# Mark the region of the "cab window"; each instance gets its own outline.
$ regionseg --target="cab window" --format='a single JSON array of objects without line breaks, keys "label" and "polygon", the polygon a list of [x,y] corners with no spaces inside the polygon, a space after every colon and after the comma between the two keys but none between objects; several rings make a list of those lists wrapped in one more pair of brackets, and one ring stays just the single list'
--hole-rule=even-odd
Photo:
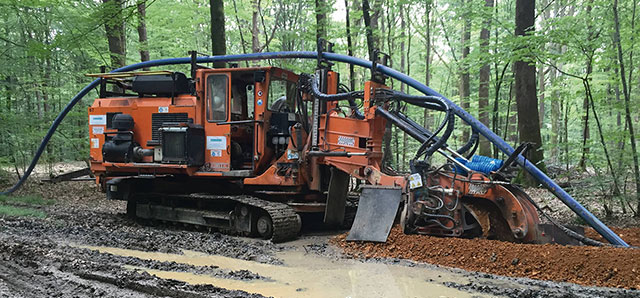
[{"label": "cab window", "polygon": [[207,78],[207,88],[208,92],[207,96],[208,100],[207,116],[208,122],[216,122],[225,121],[227,118],[227,105],[228,83],[228,79],[226,75],[209,75]]},{"label": "cab window", "polygon": [[296,84],[285,80],[277,79],[272,79],[270,83],[269,90],[269,94],[268,99],[270,103],[269,110],[277,112],[295,112],[295,100]]}]

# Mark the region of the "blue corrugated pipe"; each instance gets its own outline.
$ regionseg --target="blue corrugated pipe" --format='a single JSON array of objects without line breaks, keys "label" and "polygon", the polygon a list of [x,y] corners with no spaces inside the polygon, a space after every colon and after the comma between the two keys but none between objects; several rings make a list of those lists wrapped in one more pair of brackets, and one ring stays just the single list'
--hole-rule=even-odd
[{"label": "blue corrugated pipe", "polygon": [[[526,160],[523,156],[519,155],[517,161],[520,165],[573,211],[577,214],[612,244],[626,247],[630,246],[618,236],[545,174],[534,165]],[[514,150],[511,146],[483,124],[453,102],[437,92],[416,80],[400,72],[380,64],[376,64],[377,71],[402,82],[420,91],[426,95],[442,97],[457,115],[484,136],[501,150],[504,154],[510,155]],[[95,80],[82,89],[67,105],[54,121],[36,153],[28,169],[20,180],[10,189],[0,194],[10,194],[19,188],[31,173],[51,137],[61,122],[74,105],[85,96],[89,91],[98,86],[99,80]],[[317,59],[317,52],[276,52],[218,56],[206,56],[197,58],[198,63],[257,60],[272,59]],[[187,57],[183,58],[173,58],[148,61],[134,64],[117,69],[111,72],[125,72],[147,67],[190,63],[191,59]],[[367,68],[372,68],[372,63],[366,60],[334,53],[322,53],[325,59],[361,66]]]}]

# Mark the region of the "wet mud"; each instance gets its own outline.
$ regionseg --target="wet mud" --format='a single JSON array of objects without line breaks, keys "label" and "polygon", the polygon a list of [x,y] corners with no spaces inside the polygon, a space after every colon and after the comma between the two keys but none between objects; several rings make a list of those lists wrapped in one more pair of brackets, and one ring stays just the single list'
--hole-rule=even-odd
[{"label": "wet mud", "polygon": [[[630,273],[621,265],[605,282],[584,284],[627,287],[623,289],[582,286],[579,279],[572,279],[571,272],[582,269],[563,269],[567,274],[553,282],[541,280],[555,278],[546,274],[554,268],[539,266],[539,275],[533,279],[516,277],[530,265],[527,257],[521,257],[514,265],[512,254],[502,253],[499,243],[460,239],[423,238],[408,242],[396,233],[386,245],[346,244],[337,232],[317,231],[303,235],[298,240],[282,244],[275,244],[265,241],[231,236],[187,226],[158,223],[142,223],[126,218],[124,202],[108,201],[89,183],[75,183],[51,185],[47,184],[29,185],[56,203],[41,208],[48,215],[44,218],[0,216],[0,297],[294,297],[537,297],[639,297],[640,292],[632,290],[635,286],[621,281]],[[532,252],[518,247],[513,255],[539,254],[544,257],[545,251]],[[600,273],[595,271],[583,279],[602,280]],[[464,266],[468,263],[483,264],[489,268],[500,268],[485,271],[477,265]],[[596,259],[597,252],[581,258]],[[417,252],[432,256],[419,258]],[[558,261],[557,269],[566,264]],[[610,265],[596,263],[605,268]],[[619,255],[607,255],[615,259]],[[468,271],[448,267],[464,268]]]}]

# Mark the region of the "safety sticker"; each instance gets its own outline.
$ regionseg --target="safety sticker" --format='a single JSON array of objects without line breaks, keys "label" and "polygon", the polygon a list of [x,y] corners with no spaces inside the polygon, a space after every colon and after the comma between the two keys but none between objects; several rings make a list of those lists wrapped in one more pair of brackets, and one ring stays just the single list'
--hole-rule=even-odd
[{"label": "safety sticker", "polygon": [[218,149],[214,150],[211,150],[211,157],[222,157],[222,150],[217,150]]},{"label": "safety sticker", "polygon": [[104,132],[104,128],[106,127],[102,126],[93,126],[92,128],[92,132],[94,135],[103,134]]},{"label": "safety sticker", "polygon": [[91,138],[91,148],[99,148],[100,143],[98,138]]},{"label": "safety sticker", "polygon": [[295,160],[299,159],[299,155],[297,151],[290,149],[288,149],[287,152],[287,159],[290,160]]},{"label": "safety sticker", "polygon": [[413,173],[415,174],[410,175],[408,179],[409,179],[409,183],[410,189],[413,189],[418,188],[423,186],[422,181],[421,175],[417,173]]},{"label": "safety sticker", "polygon": [[106,125],[107,120],[106,119],[106,115],[90,115],[89,118],[89,125]]},{"label": "safety sticker", "polygon": [[162,106],[158,107],[158,113],[169,113],[169,107],[167,106]]},{"label": "safety sticker", "polygon": [[257,101],[257,105],[260,106],[261,106],[263,102],[262,99],[258,99]]},{"label": "safety sticker", "polygon": [[355,138],[351,137],[343,136],[338,136],[338,145],[346,146],[355,147]]},{"label": "safety sticker", "polygon": [[226,141],[226,137],[222,136],[207,136],[207,144],[206,148],[209,150],[217,149],[226,150],[227,146]]}]

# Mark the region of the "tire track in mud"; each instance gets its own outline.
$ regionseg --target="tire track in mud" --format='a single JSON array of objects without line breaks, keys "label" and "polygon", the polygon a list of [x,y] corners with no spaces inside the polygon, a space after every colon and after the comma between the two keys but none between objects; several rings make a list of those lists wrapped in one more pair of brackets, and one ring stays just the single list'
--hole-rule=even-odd
[{"label": "tire track in mud", "polygon": [[126,269],[125,266],[208,275],[220,278],[242,280],[266,279],[252,272],[224,270],[213,266],[197,266],[172,262],[162,262],[114,255],[72,246],[76,244],[117,247],[121,248],[182,254],[182,248],[210,254],[218,254],[240,259],[276,264],[280,262],[272,253],[280,249],[268,242],[259,241],[251,242],[216,233],[185,231],[182,226],[177,227],[161,225],[157,227],[141,225],[119,214],[89,210],[80,206],[52,206],[46,208],[49,215],[45,219],[12,217],[0,217],[0,297],[154,297],[158,296],[183,297],[263,297],[259,295],[238,291],[231,291],[209,285],[190,285],[184,282],[162,279],[141,271]]},{"label": "tire track in mud", "polygon": [[188,272],[241,280],[262,279],[256,274],[239,274],[219,269],[215,266],[193,266],[171,262],[162,262],[105,254],[87,249],[74,247],[40,238],[26,238],[0,234],[0,282],[9,294],[19,297],[153,297],[161,296],[176,297],[260,297],[263,296],[237,291],[231,291],[213,286],[196,286],[177,281],[161,279],[144,272],[125,270],[125,266],[137,266],[173,271]]}]

